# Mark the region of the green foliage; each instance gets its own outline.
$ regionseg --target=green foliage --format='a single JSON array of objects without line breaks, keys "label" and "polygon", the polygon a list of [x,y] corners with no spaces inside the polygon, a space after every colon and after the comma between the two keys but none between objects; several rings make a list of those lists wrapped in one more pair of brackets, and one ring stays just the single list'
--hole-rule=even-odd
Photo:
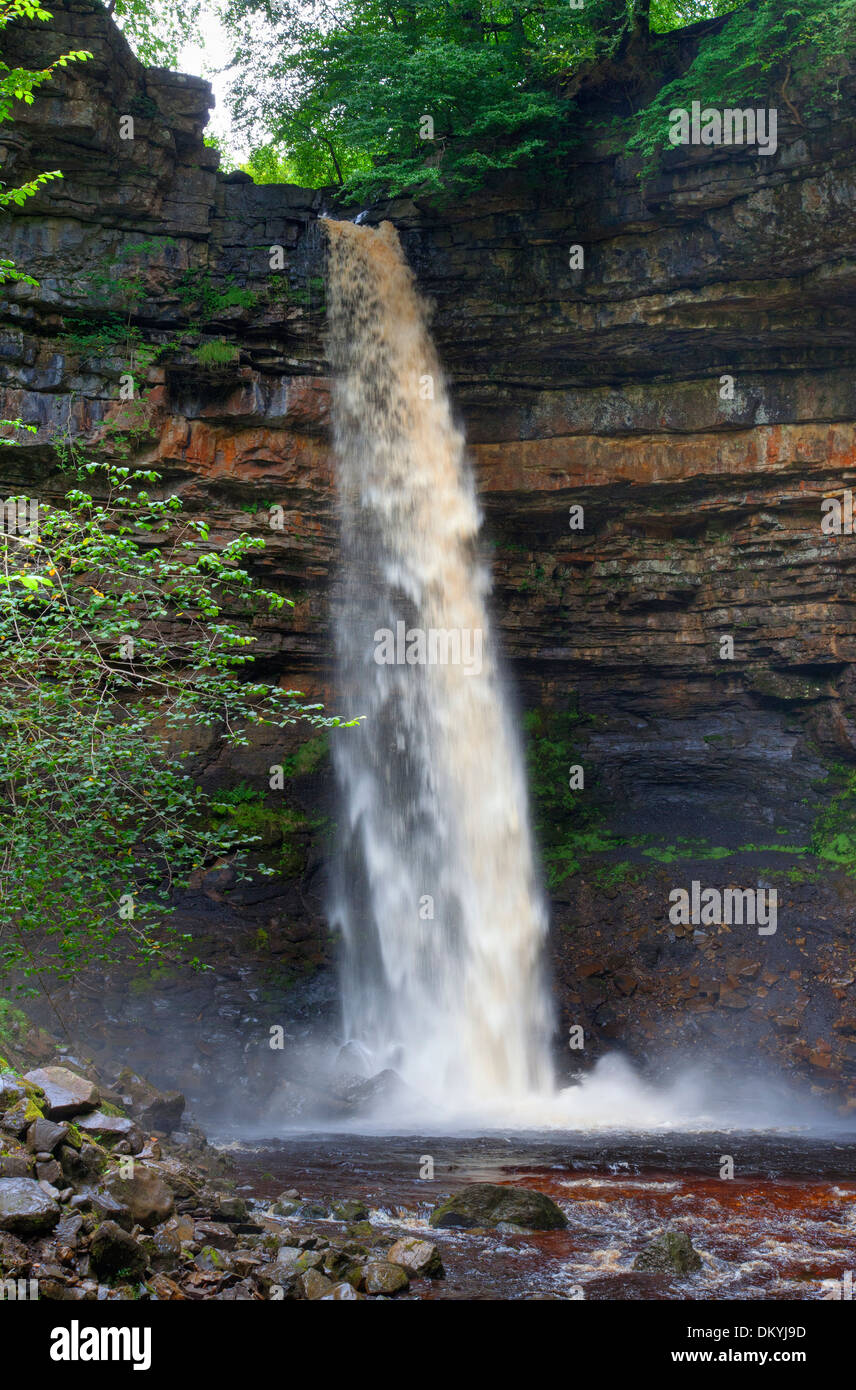
[{"label": "green foliage", "polygon": [[234,277],[228,277],[221,288],[216,288],[207,269],[193,268],[184,272],[177,282],[176,291],[185,308],[193,307],[201,310],[206,319],[213,319],[224,312],[234,308],[250,309],[256,305],[258,295],[253,291],[240,287]]},{"label": "green foliage", "polygon": [[[186,942],[169,929],[172,897],[196,867],[226,854],[241,857],[253,828],[239,817],[219,817],[184,767],[195,728],[207,728],[229,746],[245,745],[252,725],[339,724],[299,694],[251,679],[253,639],[226,615],[237,609],[244,617],[281,608],[289,601],[257,586],[245,565],[250,553],[265,546],[262,539],[239,536],[220,551],[210,547],[205,523],[182,517],[179,498],[159,495],[157,473],[70,459],[66,502],[39,508],[38,534],[0,534],[0,644],[4,673],[0,702],[0,970],[30,977],[47,970],[64,979],[123,953],[152,961],[169,945]],[[78,485],[88,479],[100,490],[98,496]]]},{"label": "green foliage", "polygon": [[[756,0],[640,0],[587,0],[577,9],[564,0],[318,0],[227,0],[223,16],[234,41],[234,106],[239,125],[256,146],[245,168],[260,182],[295,180],[312,186],[343,185],[348,195],[367,201],[381,194],[460,195],[479,187],[490,174],[521,168],[540,180],[561,176],[567,154],[579,140],[571,91],[596,65],[621,57],[632,43],[694,22],[738,11],[734,24],[744,23],[748,36],[735,49],[734,83],[739,89],[754,43],[766,43],[769,36],[755,14]],[[633,122],[631,132],[647,151],[659,118],[648,112],[642,133]],[[434,121],[429,139],[424,118]],[[717,35],[701,41],[717,46]],[[775,0],[761,0],[767,11]]]},{"label": "green foliage", "polygon": [[108,8],[125,34],[131,46],[142,62],[148,65],[177,68],[181,47],[192,41],[201,41],[200,22],[201,0],[184,0],[180,6],[169,0],[115,0]]},{"label": "green foliage", "polygon": [[837,764],[832,771],[832,777],[840,788],[823,812],[817,818],[812,829],[811,848],[819,858],[843,867],[848,874],[856,874],[856,771]]},{"label": "green foliage", "polygon": [[803,111],[823,111],[840,99],[839,84],[856,45],[856,0],[800,0],[799,5],[778,0],[757,0],[739,5],[722,29],[703,42],[694,61],[681,77],[663,87],[653,102],[633,119],[635,130],[628,147],[643,154],[647,170],[653,167],[661,149],[668,148],[669,112],[675,108],[689,109],[693,99],[705,106],[720,107],[766,102],[800,116],[790,101],[788,86],[791,77],[804,77],[808,97]]},{"label": "green foliage", "polygon": [[548,711],[537,709],[524,715],[524,728],[527,735],[526,754],[533,805],[533,819],[547,873],[548,884],[555,888],[579,870],[584,859],[593,854],[612,850],[620,842],[602,828],[604,813],[593,805],[590,793],[570,790],[569,769],[582,762],[577,739],[580,727],[592,721],[574,710]]},{"label": "green foliage", "polygon": [[194,354],[197,361],[200,365],[222,365],[236,362],[240,356],[239,350],[234,344],[230,344],[222,340],[209,340],[198,347]]},{"label": "green foliage", "polygon": [[[655,99],[633,115],[615,117],[615,128],[650,169],[668,145],[668,112],[693,100],[718,106],[776,97],[778,106],[790,107],[789,80],[808,75],[811,110],[836,100],[847,54],[853,50],[855,0],[805,0],[799,6],[779,0],[587,0],[579,9],[562,0],[317,0],[226,0],[224,18],[234,42],[233,64],[238,72],[233,97],[237,122],[255,148],[245,167],[258,182],[295,181],[312,186],[341,185],[349,196],[364,201],[405,192],[435,198],[469,193],[494,173],[518,169],[539,180],[561,178],[568,154],[580,140],[573,94],[600,64],[628,59],[625,101],[634,103],[634,73],[649,82],[665,50],[656,37],[700,20],[725,20],[700,33],[698,54],[683,77],[664,84]],[[433,120],[432,138],[426,139],[425,116]]]}]

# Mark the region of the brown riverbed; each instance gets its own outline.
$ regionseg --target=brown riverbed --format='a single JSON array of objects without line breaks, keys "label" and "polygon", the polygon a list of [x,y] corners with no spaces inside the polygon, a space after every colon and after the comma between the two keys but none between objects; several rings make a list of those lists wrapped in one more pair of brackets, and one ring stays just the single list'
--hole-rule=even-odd
[{"label": "brown riverbed", "polygon": [[[446,1279],[413,1284],[412,1294],[431,1299],[485,1299],[584,1298],[588,1300],[824,1300],[848,1270],[856,1272],[856,1148],[852,1135],[821,1137],[775,1135],[541,1136],[485,1136],[477,1137],[303,1135],[231,1149],[247,1194],[272,1198],[290,1187],[315,1200],[365,1197],[377,1228],[426,1232],[428,1216],[439,1198],[470,1182],[485,1181],[537,1188],[557,1201],[569,1219],[566,1231],[533,1234],[441,1231],[430,1233],[442,1248]],[[663,1228],[685,1231],[703,1258],[702,1270],[684,1279],[632,1271],[638,1252]],[[735,1178],[718,1176],[723,1155],[735,1158]],[[434,1163],[434,1179],[420,1177],[428,1158]]]}]

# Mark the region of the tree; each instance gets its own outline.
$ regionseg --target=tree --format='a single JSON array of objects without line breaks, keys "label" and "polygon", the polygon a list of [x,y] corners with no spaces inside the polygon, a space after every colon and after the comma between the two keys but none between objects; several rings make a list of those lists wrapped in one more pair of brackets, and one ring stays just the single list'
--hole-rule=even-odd
[{"label": "tree", "polygon": [[[847,51],[854,0],[808,0],[797,9],[776,0],[586,0],[578,7],[565,0],[225,0],[224,20],[233,37],[234,103],[237,122],[257,145],[250,171],[278,164],[313,185],[340,185],[352,198],[367,201],[384,194],[459,195],[478,188],[491,173],[519,168],[544,179],[559,175],[581,137],[579,94],[587,89],[614,93],[613,129],[649,159],[669,144],[663,105],[676,93],[712,100],[717,91],[744,98],[782,81],[801,47],[810,43],[815,75],[823,92],[827,59]],[[698,54],[686,77],[673,84],[675,48],[669,32],[698,22]]]},{"label": "tree", "polygon": [[24,497],[7,501],[0,541],[0,796],[0,973],[64,978],[117,956],[156,960],[169,945],[187,941],[169,930],[172,895],[186,884],[193,869],[223,854],[243,863],[251,843],[211,813],[216,807],[184,767],[193,728],[216,728],[225,745],[242,746],[255,725],[284,728],[298,721],[329,727],[341,723],[292,691],[248,678],[253,640],[227,612],[230,605],[244,616],[283,608],[289,600],[255,585],[244,560],[265,542],[242,534],[220,551],[209,545],[205,523],[183,518],[178,497],[157,497],[158,474],[105,463],[82,463],[73,454],[65,460],[72,485],[60,505],[34,505]]},{"label": "tree", "polygon": [[179,5],[170,0],[108,0],[107,11],[114,16],[140,60],[148,65],[177,67],[181,46],[198,37],[201,8],[200,0],[186,0]]}]

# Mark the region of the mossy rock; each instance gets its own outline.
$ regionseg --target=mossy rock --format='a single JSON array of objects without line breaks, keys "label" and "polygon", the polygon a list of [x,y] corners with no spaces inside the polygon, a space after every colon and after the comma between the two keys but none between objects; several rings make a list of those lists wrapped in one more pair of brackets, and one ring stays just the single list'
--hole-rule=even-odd
[{"label": "mossy rock", "polygon": [[437,1206],[429,1219],[431,1226],[437,1228],[495,1228],[500,1225],[510,1225],[529,1230],[552,1230],[565,1228],[568,1223],[560,1208],[547,1196],[534,1190],[481,1183],[469,1185]]},{"label": "mossy rock", "polygon": [[696,1271],[702,1267],[702,1259],[692,1245],[690,1237],[685,1232],[665,1231],[649,1244],[636,1258],[633,1265],[633,1270],[645,1272],[661,1272],[675,1274],[682,1276]]}]

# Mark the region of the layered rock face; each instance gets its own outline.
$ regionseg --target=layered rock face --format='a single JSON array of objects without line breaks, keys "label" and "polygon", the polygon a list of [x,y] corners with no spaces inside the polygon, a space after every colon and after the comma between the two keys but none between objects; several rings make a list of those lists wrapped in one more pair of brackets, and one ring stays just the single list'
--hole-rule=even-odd
[{"label": "layered rock face", "polygon": [[[779,151],[769,158],[736,148],[677,149],[648,180],[617,150],[589,142],[551,188],[506,185],[440,211],[401,201],[375,213],[393,219],[424,294],[435,302],[434,332],[472,448],[493,562],[496,620],[523,705],[582,710],[577,754],[611,831],[607,876],[588,862],[554,893],[554,956],[562,1027],[584,1027],[582,1062],[619,1042],[640,1058],[700,1047],[792,1064],[818,1087],[846,1098],[856,1077],[851,880],[828,861],[792,870],[830,796],[829,768],[855,757],[856,618],[852,594],[854,535],[821,531],[823,498],[843,498],[855,481],[856,111],[851,80],[830,118],[803,116],[798,92],[779,114]],[[0,416],[39,423],[39,433],[2,457],[4,490],[57,487],[56,439],[70,436],[157,466],[190,510],[208,515],[215,540],[253,529],[268,541],[258,571],[298,603],[291,617],[256,628],[267,671],[336,702],[327,611],[335,576],[336,534],[323,337],[324,194],[223,176],[202,137],[211,95],[201,80],[141,68],[102,9],[82,2],[56,6],[52,30],[21,27],[7,34],[7,60],[30,64],[69,47],[93,50],[0,132],[4,177],[14,182],[48,167],[65,174],[2,224],[3,247],[40,285],[8,287],[0,312]],[[692,882],[778,890],[777,932],[669,922],[669,892]],[[131,417],[119,397],[120,377],[130,370],[147,383]],[[270,749],[252,751],[242,775],[263,773]],[[269,526],[270,506],[283,508],[282,530]]]}]

